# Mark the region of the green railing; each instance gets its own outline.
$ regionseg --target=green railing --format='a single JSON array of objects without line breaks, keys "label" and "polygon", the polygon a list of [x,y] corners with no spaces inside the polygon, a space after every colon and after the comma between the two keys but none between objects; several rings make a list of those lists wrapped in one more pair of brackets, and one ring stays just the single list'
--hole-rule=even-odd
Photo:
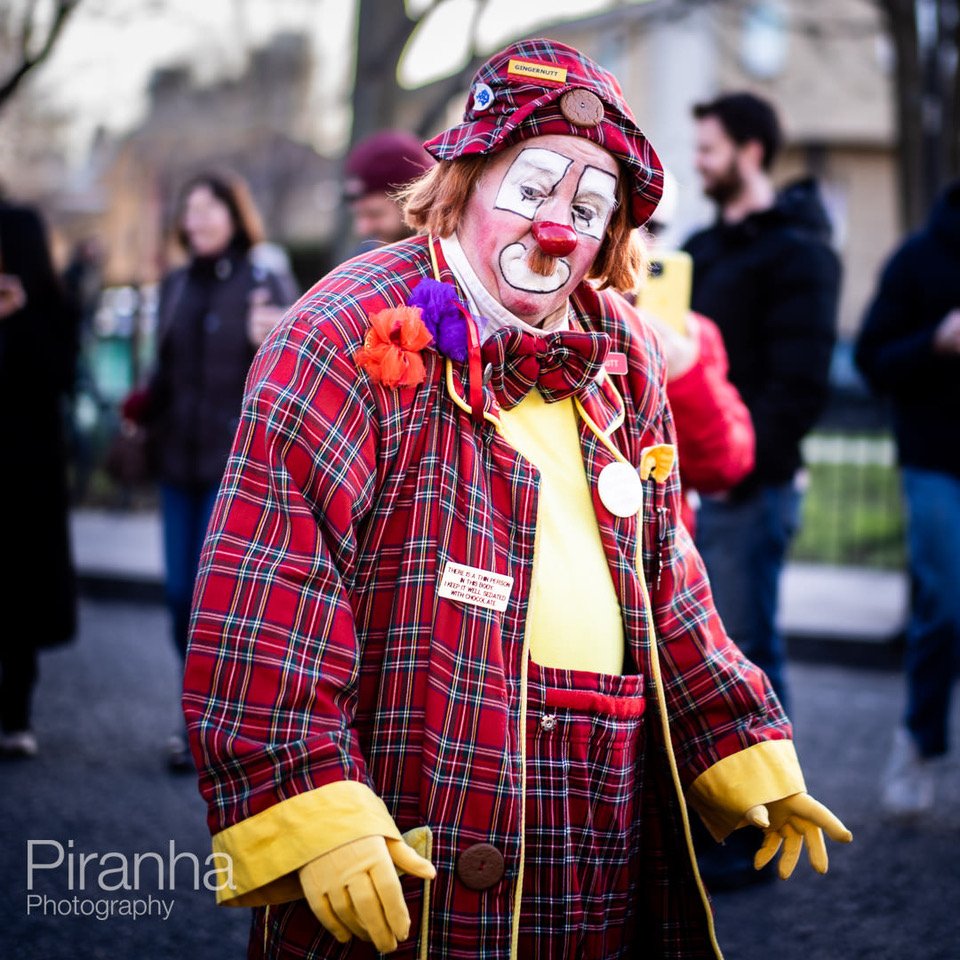
[{"label": "green railing", "polygon": [[804,442],[804,455],[808,468],[808,484],[804,502],[802,526],[791,550],[791,558],[797,561],[887,569],[901,569],[905,564],[904,515],[894,442],[888,432],[823,432],[812,433]]}]

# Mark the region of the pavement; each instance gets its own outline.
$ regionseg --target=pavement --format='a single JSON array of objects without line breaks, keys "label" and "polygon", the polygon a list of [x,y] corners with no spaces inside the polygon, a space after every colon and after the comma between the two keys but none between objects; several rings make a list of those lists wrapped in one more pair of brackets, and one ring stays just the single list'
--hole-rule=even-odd
[{"label": "pavement", "polygon": [[71,538],[74,561],[83,595],[104,599],[120,599],[162,603],[164,567],[160,513],[154,509],[135,510],[93,508],[73,509],[70,516]]},{"label": "pavement", "polygon": [[[80,605],[79,634],[73,644],[42,653],[33,722],[41,747],[36,759],[0,762],[0,958],[7,960],[239,960],[246,955],[249,911],[215,908],[214,895],[202,885],[211,844],[195,774],[169,774],[165,764],[165,741],[179,729],[179,663],[171,640],[166,612],[160,605],[86,599]],[[138,902],[152,913],[138,917],[117,915],[122,903]],[[115,914],[102,920],[82,912],[115,902]],[[34,865],[55,863],[62,852],[61,868],[34,868],[32,890],[28,861],[31,840]],[[133,875],[136,855],[159,854],[160,860],[142,855],[139,877]],[[96,854],[81,879],[80,857]],[[102,876],[101,869],[125,866],[127,873]],[[103,890],[124,882],[137,889]],[[190,856],[196,857],[200,878],[197,884]]]},{"label": "pavement", "polygon": [[[787,563],[781,587],[780,623],[790,656],[795,659],[893,668],[899,664],[908,599],[907,579],[902,572],[808,564]],[[96,598],[162,602],[163,561],[160,519],[156,510],[78,509],[71,515],[74,555],[84,594]]]}]

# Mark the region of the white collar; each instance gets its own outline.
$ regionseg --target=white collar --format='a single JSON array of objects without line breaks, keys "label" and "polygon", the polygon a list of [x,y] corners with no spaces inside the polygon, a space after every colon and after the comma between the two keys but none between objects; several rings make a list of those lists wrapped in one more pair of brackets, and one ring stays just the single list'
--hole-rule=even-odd
[{"label": "white collar", "polygon": [[470,263],[455,233],[439,239],[441,249],[448,266],[456,279],[467,295],[469,308],[478,322],[480,338],[484,341],[496,331],[507,326],[518,327],[527,332],[537,335],[570,328],[569,308],[553,318],[544,326],[534,326],[515,316],[494,298],[485,287]]}]

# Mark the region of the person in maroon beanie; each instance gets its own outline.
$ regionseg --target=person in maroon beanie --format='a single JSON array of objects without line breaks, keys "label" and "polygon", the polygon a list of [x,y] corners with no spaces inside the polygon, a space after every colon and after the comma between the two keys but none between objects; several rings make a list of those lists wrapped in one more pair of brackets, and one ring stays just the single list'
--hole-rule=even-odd
[{"label": "person in maroon beanie", "polygon": [[344,195],[350,206],[354,234],[362,244],[361,251],[375,244],[395,242],[409,236],[411,232],[404,222],[401,209],[392,194],[417,178],[435,163],[413,134],[397,130],[385,130],[374,134],[358,142],[346,157]]}]

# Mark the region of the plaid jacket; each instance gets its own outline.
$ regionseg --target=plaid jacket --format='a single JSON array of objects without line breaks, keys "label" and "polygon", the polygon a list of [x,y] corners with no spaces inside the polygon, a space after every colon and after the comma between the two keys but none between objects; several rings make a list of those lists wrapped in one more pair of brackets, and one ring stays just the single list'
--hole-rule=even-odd
[{"label": "plaid jacket", "polygon": [[[219,833],[283,801],[336,781],[359,780],[382,797],[401,831],[426,824],[434,831],[433,861],[438,869],[429,912],[429,957],[509,957],[513,883],[479,894],[451,881],[457,852],[476,842],[492,842],[505,856],[508,877],[516,875],[521,840],[520,682],[537,510],[537,473],[496,432],[496,403],[486,389],[487,423],[471,421],[461,367],[426,349],[426,381],[417,388],[388,389],[374,383],[352,361],[375,310],[402,304],[412,286],[432,271],[426,238],[420,237],[350,260],[318,283],[263,345],[249,374],[243,415],[205,545],[196,593],[183,699],[212,833]],[[661,356],[645,325],[627,321],[630,308],[621,297],[581,285],[573,301],[582,326],[607,331],[628,362],[627,374],[593,383],[580,399],[582,451],[603,545],[622,609],[629,654],[647,681],[651,705],[644,774],[645,900],[650,958],[713,957],[705,899],[690,859],[682,790],[720,759],[764,741],[790,738],[790,728],[765,678],[728,639],[715,611],[702,564],[681,522],[677,469],[664,481],[646,480],[642,517],[613,517],[596,496],[598,473],[619,454],[637,466],[645,447],[674,440]],[[436,589],[448,560],[514,577],[510,604],[504,613],[440,599]],[[367,944],[340,945],[331,939],[329,956],[374,956]],[[414,927],[418,928],[421,892],[405,881]],[[473,950],[462,954],[449,946],[451,937]]]}]

